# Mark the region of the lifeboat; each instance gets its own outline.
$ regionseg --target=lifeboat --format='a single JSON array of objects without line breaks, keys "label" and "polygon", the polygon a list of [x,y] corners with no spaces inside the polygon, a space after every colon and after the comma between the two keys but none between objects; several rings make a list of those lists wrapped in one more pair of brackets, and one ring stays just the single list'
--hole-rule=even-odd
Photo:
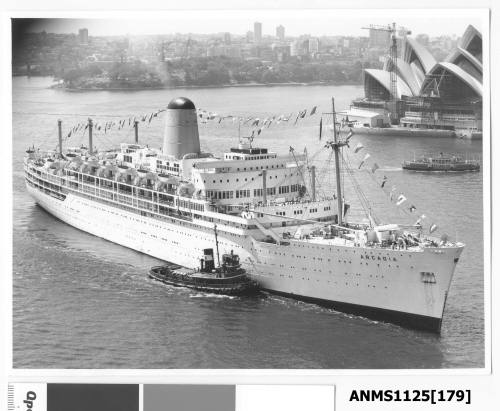
[{"label": "lifeboat", "polygon": [[88,169],[87,167],[87,172],[92,175],[96,175],[96,174],[99,169],[101,165],[100,164],[97,160],[92,160],[87,163]]},{"label": "lifeboat", "polygon": [[163,183],[167,183],[169,181],[170,177],[170,176],[166,174],[163,174],[159,173],[161,174],[157,174],[158,180]]},{"label": "lifeboat", "polygon": [[154,189],[157,191],[163,191],[164,187],[167,184],[164,182],[159,180],[155,182]]},{"label": "lifeboat", "polygon": [[105,165],[101,165],[97,171],[97,176],[102,177],[104,177],[104,172],[106,168],[106,166]]},{"label": "lifeboat", "polygon": [[81,165],[83,162],[82,158],[79,156],[73,153],[70,153],[65,156],[67,157],[69,161],[68,168],[74,171],[78,170]]},{"label": "lifeboat", "polygon": [[115,177],[118,173],[118,167],[117,167],[113,165],[108,165],[106,166],[105,166],[103,171],[102,172],[102,176],[105,178],[110,179],[114,179]]},{"label": "lifeboat", "polygon": [[147,186],[154,186],[156,181],[158,180],[158,175],[152,172],[148,172],[143,178],[144,179]]},{"label": "lifeboat", "polygon": [[71,161],[77,159],[75,158],[80,158],[80,156],[78,154],[71,152],[65,155],[66,158]]},{"label": "lifeboat", "polygon": [[137,175],[137,171],[133,168],[128,168],[127,170],[121,173],[121,180],[126,183],[128,184],[132,184]]},{"label": "lifeboat", "polygon": [[64,167],[64,163],[60,161],[47,161],[46,165],[48,165],[48,169],[49,173],[54,174],[55,174]]},{"label": "lifeboat", "polygon": [[142,182],[142,179],[144,179],[140,176],[138,175],[132,180],[133,184],[133,185],[140,186]]},{"label": "lifeboat", "polygon": [[177,190],[177,194],[180,196],[185,197],[192,197],[194,192],[195,192],[195,188],[193,184],[184,182],[179,185],[179,186]]},{"label": "lifeboat", "polygon": [[129,168],[130,167],[121,164],[117,166],[117,173],[115,177],[115,181],[122,182],[125,180],[125,175]]},{"label": "lifeboat", "polygon": [[78,171],[82,172],[83,173],[87,173],[89,166],[90,165],[86,162],[83,163],[79,166]]}]

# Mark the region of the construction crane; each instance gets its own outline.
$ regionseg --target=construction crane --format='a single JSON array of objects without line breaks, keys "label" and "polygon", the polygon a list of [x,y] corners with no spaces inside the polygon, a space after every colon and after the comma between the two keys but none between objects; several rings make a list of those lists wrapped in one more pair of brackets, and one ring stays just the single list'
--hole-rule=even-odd
[{"label": "construction crane", "polygon": [[404,38],[412,32],[404,27],[396,27],[396,23],[393,23],[386,26],[376,25],[370,25],[367,27],[361,27],[364,29],[388,32],[390,37],[389,57],[391,61],[390,68],[390,91],[393,108],[393,112],[397,120],[398,115],[397,104],[398,99],[397,76],[397,59],[398,55],[397,44],[397,33],[399,32]]}]

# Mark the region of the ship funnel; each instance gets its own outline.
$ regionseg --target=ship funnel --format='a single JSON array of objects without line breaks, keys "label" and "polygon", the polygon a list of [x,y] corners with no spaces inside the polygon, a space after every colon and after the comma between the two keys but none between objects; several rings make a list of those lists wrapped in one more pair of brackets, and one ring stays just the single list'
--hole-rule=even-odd
[{"label": "ship funnel", "polygon": [[192,101],[184,97],[178,97],[169,102],[166,113],[166,120],[163,147],[163,153],[174,157],[178,159],[182,158],[186,154],[193,153],[200,154],[200,149],[199,134],[198,129],[196,109]]}]

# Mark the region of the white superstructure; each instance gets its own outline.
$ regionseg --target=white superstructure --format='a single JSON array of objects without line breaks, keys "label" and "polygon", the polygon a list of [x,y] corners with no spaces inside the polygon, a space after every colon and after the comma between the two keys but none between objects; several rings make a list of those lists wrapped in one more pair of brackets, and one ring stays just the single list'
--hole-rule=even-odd
[{"label": "white superstructure", "polygon": [[[439,331],[447,294],[463,245],[412,234],[395,225],[367,226],[338,223],[338,198],[317,198],[314,186],[314,169],[311,177],[303,155],[292,153],[282,155],[244,143],[224,154],[222,160],[200,151],[195,106],[189,99],[177,98],[168,105],[163,150],[155,150],[139,144],[122,144],[118,152],[93,153],[85,148],[70,149],[65,153],[42,153],[29,149],[24,164],[27,189],[39,205],[62,221],[97,236],[158,258],[194,268],[198,266],[204,249],[215,247],[214,226],[216,226],[221,253],[237,252],[246,271],[267,290],[333,306],[340,310],[383,319],[408,326]],[[395,247],[392,240],[399,236],[402,247]]]}]

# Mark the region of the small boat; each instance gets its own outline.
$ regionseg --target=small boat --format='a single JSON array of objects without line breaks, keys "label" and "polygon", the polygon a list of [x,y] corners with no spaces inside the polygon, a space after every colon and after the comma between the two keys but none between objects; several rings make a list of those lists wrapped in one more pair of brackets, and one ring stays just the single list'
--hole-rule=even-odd
[{"label": "small boat", "polygon": [[446,155],[440,152],[439,155],[424,155],[419,159],[415,159],[411,161],[404,161],[402,164],[402,168],[406,170],[419,171],[437,171],[452,172],[475,171],[480,171],[480,165],[478,161],[472,160],[464,160],[461,156],[455,155]]},{"label": "small boat", "polygon": [[200,291],[218,294],[231,295],[249,295],[255,293],[259,288],[258,284],[247,276],[245,271],[240,265],[239,256],[231,252],[222,256],[222,265],[216,268],[214,262],[213,253],[213,249],[204,249],[204,256],[201,260],[201,264],[200,269],[190,269],[172,263],[161,266],[152,267],[149,272],[149,277],[158,281],[171,285],[190,288]]}]

